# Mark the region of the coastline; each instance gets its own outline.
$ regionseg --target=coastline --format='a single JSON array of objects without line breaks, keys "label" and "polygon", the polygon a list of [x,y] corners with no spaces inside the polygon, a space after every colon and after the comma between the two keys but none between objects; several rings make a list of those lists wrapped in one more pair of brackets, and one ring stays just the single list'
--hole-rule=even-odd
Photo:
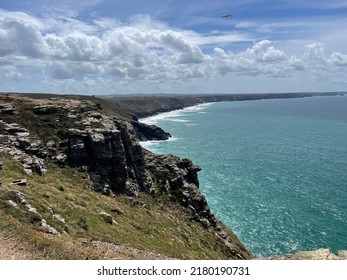
[{"label": "coastline", "polygon": [[[172,116],[171,117],[174,119],[177,117],[175,117],[176,113],[175,112],[179,113],[182,112],[182,110],[177,110],[179,111],[174,110],[176,111],[173,111],[173,115],[168,114],[167,117],[164,113],[164,118]],[[168,152],[168,147],[165,143],[164,146],[167,147],[166,149],[158,148],[159,151],[163,151],[163,153],[167,153],[167,150]],[[175,126],[175,130],[173,130],[173,132],[176,131],[176,134],[177,134],[177,126],[178,128],[180,124],[181,125],[178,121]],[[180,155],[180,153],[177,153],[178,150],[176,149],[177,150],[169,151],[168,153],[171,153]],[[182,146],[182,144],[174,143],[169,144],[167,145]],[[163,114],[159,114],[155,120],[158,119],[162,119]],[[200,162],[195,159],[196,160],[192,160],[201,166],[202,164],[201,160]],[[172,134],[175,136],[173,137],[178,136],[179,138],[177,139],[182,139],[183,136],[179,134],[178,135]],[[295,252],[297,250],[291,251],[284,250],[283,253]],[[306,100],[306,103],[304,104],[312,104],[312,103],[310,100]],[[304,249],[310,249],[314,250],[316,248],[309,247],[305,247]],[[171,123],[170,126],[162,126],[165,128],[163,129],[169,129],[167,128],[171,127]],[[154,146],[154,152],[158,152],[156,150],[156,146]],[[185,119],[185,117],[181,115],[181,119]],[[337,252],[335,247],[333,252],[335,253]],[[191,141],[194,134],[190,137],[190,141]],[[151,118],[148,119],[150,119],[150,123],[153,124],[155,123],[153,122],[151,122]],[[325,102],[323,98],[323,103],[324,103],[328,102],[326,100]],[[331,100],[335,100],[335,98],[331,98]],[[148,118],[147,118],[143,120],[146,121]],[[340,101],[337,101],[337,103],[340,103]],[[187,157],[190,158],[189,154]],[[317,100],[318,100],[318,98],[314,98]],[[302,250],[303,248],[302,247],[300,249]],[[329,248],[327,247],[322,247],[325,248]],[[185,126],[186,126],[185,122],[184,125]],[[323,246],[327,246],[329,245],[325,245]],[[172,121],[176,122],[175,120]],[[167,131],[171,132],[170,130]],[[341,247],[336,248],[338,249]],[[162,123],[163,125],[164,125],[164,123]],[[282,101],[285,102],[287,101]],[[170,123],[172,122],[167,122]],[[181,154],[182,157],[183,155]],[[229,226],[230,228],[230,223]],[[342,98],[344,98],[343,96]],[[294,104],[296,104],[295,102]],[[166,125],[166,121],[165,124]],[[184,131],[186,131],[185,129]],[[160,142],[159,140],[158,142]],[[193,156],[192,158],[194,158]],[[232,226],[231,228],[233,228]],[[342,247],[344,247],[343,245]],[[314,104],[314,101],[313,103]],[[184,109],[183,111],[184,112]],[[174,142],[174,139],[173,140]]]},{"label": "coastline", "polygon": [[[132,119],[131,123],[135,127],[138,137],[141,142],[152,141],[158,141],[167,140],[172,137],[172,135],[156,125],[151,119],[161,119],[162,114],[171,114],[188,108],[197,108],[200,106],[206,106],[206,104],[211,104],[219,102],[248,101],[275,99],[290,99],[297,98],[320,97],[341,96],[345,96],[346,92],[328,92],[326,93],[306,93],[258,94],[241,94],[205,95],[182,96],[178,97],[150,96],[144,96],[131,97],[120,99],[116,98],[106,99],[113,102],[117,102],[118,106],[127,106],[129,101],[137,103],[136,108],[130,108],[127,114],[129,114],[128,118]],[[155,104],[153,109],[148,110],[148,104]],[[149,100],[143,102],[144,98]]]},{"label": "coastline", "polygon": [[[195,174],[199,171],[199,167],[194,165],[190,160],[181,160],[177,157],[168,155],[158,155],[152,154],[141,149],[136,140],[136,135],[129,124],[129,122],[138,122],[133,118],[126,118],[127,125],[117,118],[122,112],[122,108],[116,107],[121,111],[114,111],[116,114],[104,114],[97,98],[90,102],[86,102],[84,98],[77,99],[73,102],[81,102],[81,106],[77,112],[81,118],[83,125],[87,126],[93,121],[95,132],[90,129],[81,131],[81,122],[75,124],[64,117],[70,115],[75,118],[75,115],[68,114],[73,112],[68,98],[64,99],[58,99],[51,96],[45,100],[30,100],[30,102],[45,102],[49,103],[62,102],[55,105],[59,114],[59,117],[72,127],[69,136],[70,138],[91,141],[89,145],[84,146],[87,155],[99,154],[103,154],[107,151],[108,143],[105,139],[114,131],[122,136],[117,141],[127,148],[111,154],[121,154],[125,160],[121,162],[125,170],[131,170],[129,174],[124,173],[124,179],[129,178],[128,175],[137,174],[137,177],[131,177],[133,184],[124,186],[135,187],[135,192],[138,184],[140,189],[142,183],[150,183],[155,187],[159,187],[158,191],[164,191],[172,198],[176,199],[184,207],[182,211],[187,211],[189,218],[193,217],[198,223],[199,228],[196,233],[208,234],[208,231],[201,230],[201,225],[208,229],[212,228],[216,230],[218,242],[226,240],[226,245],[230,244],[223,231],[228,232],[234,241],[238,239],[226,228],[218,226],[219,221],[215,220],[213,215],[203,197],[199,191],[199,183]],[[4,95],[4,100],[11,103],[13,106],[3,106],[3,112],[10,123],[14,120],[19,124],[29,128],[31,133],[38,133],[38,137],[43,137],[44,141],[48,140],[47,135],[40,134],[36,127],[25,122],[25,120],[32,119],[35,112],[30,108],[25,111],[29,116],[19,118],[24,111],[20,109],[22,105],[22,103],[11,100],[9,96]],[[95,176],[91,177],[94,181],[96,187],[103,183],[98,178],[104,178],[106,183],[111,182],[111,177],[104,173],[109,165],[109,159],[103,156],[98,161],[99,166],[90,166],[90,171],[95,172],[102,172],[102,176]],[[69,153],[69,157],[79,163],[84,164],[84,158],[80,157],[79,147],[68,142],[71,147],[61,146],[60,152]],[[56,112],[51,112],[43,117],[41,117],[52,122],[56,123],[54,117],[58,116]],[[108,124],[117,127],[117,129],[109,130],[101,128],[104,124]],[[60,133],[61,138],[59,138],[57,143],[64,143],[67,134]],[[54,133],[45,122],[43,127],[47,128],[47,132]],[[52,108],[53,104],[48,106],[38,107],[41,110]],[[101,131],[107,137],[104,139],[97,137]],[[210,102],[205,102],[190,107],[203,106]],[[142,177],[144,168],[147,168],[146,178]],[[152,190],[144,186],[141,190],[145,192]],[[130,206],[125,202],[123,206],[126,210]],[[14,106],[17,113],[13,115],[11,113]],[[188,195],[187,199],[183,200],[181,195]],[[148,128],[156,130],[157,128],[148,125]],[[168,181],[170,183],[169,190],[166,189]],[[130,188],[122,192],[134,191]],[[153,181],[143,179],[149,178],[149,174]],[[212,102],[231,101],[229,100],[221,100]],[[97,124],[100,128],[95,127],[96,120],[98,120]],[[66,129],[66,125],[62,125],[61,129]],[[120,145],[112,145],[111,148],[118,147]],[[23,96],[17,98],[24,98],[23,101],[28,102]],[[144,212],[149,209],[139,209]],[[94,160],[88,163],[95,164]],[[76,154],[70,152],[76,150]],[[177,190],[183,191],[177,194]],[[123,223],[128,222],[124,218]],[[188,213],[189,209],[194,212]],[[40,202],[37,201],[37,208]],[[156,214],[154,209],[152,214]],[[190,106],[185,107],[186,110]],[[99,148],[99,152],[95,151]],[[5,166],[8,164],[6,160]],[[148,196],[148,200],[152,199]]]}]

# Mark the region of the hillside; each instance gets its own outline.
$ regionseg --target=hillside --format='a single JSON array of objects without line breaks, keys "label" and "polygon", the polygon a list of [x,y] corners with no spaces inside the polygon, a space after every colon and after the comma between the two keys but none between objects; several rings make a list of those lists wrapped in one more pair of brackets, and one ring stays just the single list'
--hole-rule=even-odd
[{"label": "hillside", "polygon": [[200,192],[197,173],[200,169],[187,159],[180,159],[171,155],[155,155],[143,149],[138,142],[138,134],[130,123],[129,112],[110,110],[115,104],[94,97],[86,98],[79,97],[8,94],[0,94],[0,159],[1,163],[0,212],[0,241],[20,248],[18,258],[43,259],[164,259],[168,258],[187,259],[248,259],[252,257],[233,233],[220,222],[211,212],[204,197]]}]

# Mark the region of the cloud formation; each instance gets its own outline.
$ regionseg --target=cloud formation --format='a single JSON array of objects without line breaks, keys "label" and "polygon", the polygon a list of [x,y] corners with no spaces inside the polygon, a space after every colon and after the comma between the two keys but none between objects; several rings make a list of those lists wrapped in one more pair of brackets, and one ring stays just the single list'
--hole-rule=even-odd
[{"label": "cloud formation", "polygon": [[[288,77],[296,72],[305,71],[315,79],[319,79],[323,76],[327,79],[346,81],[347,55],[336,51],[328,55],[321,43],[306,44],[304,53],[300,55],[289,54],[278,48],[270,40],[260,40],[254,43],[248,34],[234,31],[226,33],[200,34],[194,31],[176,29],[154,20],[147,16],[136,16],[126,23],[106,18],[85,22],[73,16],[58,16],[46,18],[39,18],[20,12],[8,12],[0,9],[0,71],[4,79],[20,82],[35,76],[41,81],[41,85],[54,84],[60,87],[62,81],[68,86],[74,85],[73,90],[82,91],[92,87],[112,91],[116,83],[124,88],[131,83],[139,85],[143,82],[149,84],[157,84],[171,82],[175,83],[189,80],[210,79],[230,74],[249,76]],[[236,42],[251,45],[244,50],[236,53],[229,50]]]}]

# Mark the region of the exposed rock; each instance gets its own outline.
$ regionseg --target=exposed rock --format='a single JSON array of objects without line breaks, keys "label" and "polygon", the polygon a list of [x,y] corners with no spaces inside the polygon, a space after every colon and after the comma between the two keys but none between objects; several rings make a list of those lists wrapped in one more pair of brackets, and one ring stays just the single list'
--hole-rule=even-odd
[{"label": "exposed rock", "polygon": [[136,132],[137,136],[140,141],[157,140],[166,140],[170,138],[171,134],[166,132],[161,128],[154,125],[150,125],[136,121],[133,121],[132,124],[133,125]]},{"label": "exposed rock", "polygon": [[[165,192],[168,194],[179,203],[191,210],[192,214],[191,219],[200,223],[204,228],[213,230],[220,239],[227,247],[234,259],[243,259],[251,256],[240,255],[240,245],[242,248],[242,245],[235,236],[230,236],[225,232],[221,230],[221,224],[219,220],[215,218],[209,207],[205,198],[199,190],[199,183],[197,173],[201,168],[195,165],[188,159],[181,159],[172,155],[158,155],[148,152],[145,153],[146,166],[152,175],[156,186],[155,193]],[[246,252],[245,248],[242,249]]]},{"label": "exposed rock", "polygon": [[[109,194],[113,192],[125,193],[131,195],[136,195],[141,189],[148,190],[151,186],[151,181],[145,169],[145,163],[141,147],[137,141],[135,133],[130,125],[122,122],[117,122],[103,115],[102,120],[103,128],[86,128],[85,130],[77,129],[70,129],[68,135],[68,158],[71,163],[78,166],[87,166],[93,189],[104,194]],[[101,115],[97,115],[96,119],[100,121]]]},{"label": "exposed rock", "polygon": [[31,207],[28,203],[25,198],[25,194],[22,193],[22,192],[15,190],[11,190],[7,192],[8,195],[11,199],[14,202],[18,205],[24,207],[26,209]]},{"label": "exposed rock", "polygon": [[3,130],[8,134],[4,141],[0,142],[0,151],[5,152],[11,155],[12,157],[23,165],[24,170],[28,175],[32,175],[33,171],[39,174],[44,174],[47,170],[45,164],[45,159],[48,155],[47,148],[44,146],[42,141],[37,139],[29,139],[30,134],[28,130],[20,125],[16,123],[8,123],[1,121],[4,127]]},{"label": "exposed rock", "polygon": [[12,185],[25,186],[27,185],[27,180],[25,179],[17,179],[19,180],[15,180],[11,183],[8,185]]},{"label": "exposed rock", "polygon": [[22,209],[27,212],[31,222],[40,224],[39,225],[41,230],[47,233],[58,235],[56,234],[60,234],[56,229],[51,226],[43,219],[41,214],[37,212],[36,208],[32,207],[27,201],[24,194],[22,192],[15,190],[11,190],[7,192],[8,197],[11,199],[6,202],[10,205],[16,208],[18,208]]},{"label": "exposed rock", "polygon": [[289,254],[274,256],[266,257],[262,258],[258,258],[256,259],[263,260],[342,260],[347,259],[347,255],[346,253],[347,251],[340,251],[339,250],[338,255],[333,254],[329,249],[318,249],[320,250],[312,251],[303,251],[293,254]]},{"label": "exposed rock", "polygon": [[11,200],[7,200],[7,202],[6,200],[7,204],[15,208],[19,208],[17,204],[13,201]]},{"label": "exposed rock", "polygon": [[[8,133],[12,135],[23,137],[25,137],[29,136],[29,131],[27,129],[16,123],[7,123],[3,122],[5,125],[4,130]],[[18,134],[19,133],[21,134]]]},{"label": "exposed rock", "polygon": [[62,224],[65,225],[66,224],[65,219],[64,219],[58,214],[54,214],[52,217],[53,220],[57,220],[58,221]]},{"label": "exposed rock", "polygon": [[58,108],[56,106],[52,105],[43,105],[41,106],[36,106],[33,108],[33,112],[38,115],[43,115],[54,114],[58,112]]},{"label": "exposed rock", "polygon": [[40,230],[47,233],[55,235],[60,235],[59,231],[57,230],[53,227],[48,224],[45,219],[42,219],[39,224],[40,226]]},{"label": "exposed rock", "polygon": [[[4,137],[6,143],[1,142],[0,151],[5,151],[22,164],[28,174],[35,172],[42,174],[46,171],[46,163],[53,159],[58,165],[63,167],[67,164],[83,172],[82,177],[90,180],[92,189],[106,195],[113,195],[117,193],[126,194],[131,197],[131,205],[149,209],[149,205],[137,199],[140,191],[156,196],[165,193],[173,200],[187,209],[186,213],[190,213],[189,218],[199,223],[210,232],[215,233],[219,239],[223,249],[228,252],[228,256],[238,259],[250,258],[250,254],[243,248],[241,243],[235,243],[236,238],[227,230],[223,232],[221,223],[217,220],[211,212],[204,197],[199,190],[199,184],[197,174],[200,168],[187,159],[182,159],[169,155],[155,155],[144,150],[137,140],[166,139],[171,136],[158,127],[139,123],[133,120],[133,125],[102,113],[99,106],[92,102],[78,101],[64,101],[65,104],[50,105],[54,100],[46,101],[33,108],[33,112],[37,115],[46,115],[60,113],[59,116],[35,117],[39,120],[45,119],[53,129],[58,129],[57,142],[37,139],[33,137],[25,127],[15,123],[9,124],[1,121],[1,131],[6,133]],[[26,209],[32,220],[36,223],[38,222],[43,231],[54,234],[60,234],[57,230],[50,226],[35,209],[26,203],[25,198],[19,195],[16,199],[22,202],[12,201],[22,209]],[[112,215],[104,211],[98,213],[108,224],[117,224]],[[64,225],[65,222],[63,218],[56,214],[52,217]],[[107,210],[122,215],[123,211],[115,208]],[[60,125],[59,120],[66,120]],[[33,135],[38,133],[33,130]]]},{"label": "exposed rock", "polygon": [[0,104],[0,115],[14,115],[16,112],[14,105],[10,103],[6,103],[4,104]]},{"label": "exposed rock", "polygon": [[49,157],[53,157],[57,153],[56,144],[53,140],[51,140],[47,142],[46,146],[47,150],[47,154]]},{"label": "exposed rock", "polygon": [[11,190],[6,194],[12,199],[10,200],[14,203],[10,203],[14,206],[15,203],[19,208],[20,208],[26,211],[33,222],[36,222],[41,221],[42,217],[37,211],[36,208],[32,207],[27,201],[25,198],[25,196],[22,192],[15,190]]},{"label": "exposed rock", "polygon": [[103,218],[103,220],[107,223],[108,223],[112,225],[113,224],[118,224],[113,218],[111,215],[103,211],[98,214]]},{"label": "exposed rock", "polygon": [[61,165],[61,167],[66,165],[68,157],[66,154],[60,153],[56,156],[56,162],[60,167]]},{"label": "exposed rock", "polygon": [[339,250],[338,253],[338,257],[342,258],[343,259],[347,259],[347,250]]}]

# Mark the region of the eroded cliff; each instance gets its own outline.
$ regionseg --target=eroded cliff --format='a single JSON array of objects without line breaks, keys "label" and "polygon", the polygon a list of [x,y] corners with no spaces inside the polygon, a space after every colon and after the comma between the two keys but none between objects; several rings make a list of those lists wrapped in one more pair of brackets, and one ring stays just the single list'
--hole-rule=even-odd
[{"label": "eroded cliff", "polygon": [[[77,170],[80,177],[94,191],[116,201],[124,201],[122,197],[128,197],[130,209],[128,214],[139,206],[157,217],[164,208],[167,214],[169,210],[181,216],[173,218],[198,232],[192,233],[199,237],[183,235],[183,240],[172,234],[171,239],[179,239],[181,246],[188,249],[194,238],[201,239],[201,250],[216,250],[222,258],[241,259],[249,259],[251,255],[232,232],[228,229],[214,216],[200,191],[197,172],[201,169],[187,159],[183,159],[170,155],[156,155],[143,149],[138,142],[138,133],[132,124],[113,115],[105,114],[100,105],[90,100],[54,98],[34,99],[18,95],[1,95],[0,110],[0,153],[9,155],[19,162],[30,180],[38,174],[42,177],[52,169],[56,168]],[[145,232],[149,232],[153,235],[164,236],[163,232],[174,230],[169,228],[143,229],[146,225],[139,225]],[[7,184],[2,193],[6,206],[6,214],[10,213],[8,201],[12,200],[9,194],[10,188]],[[118,224],[112,214],[102,211],[104,220],[110,224]],[[57,233],[68,234],[74,230],[65,225],[57,228]],[[117,242],[119,238],[116,233],[108,235],[108,239]],[[88,226],[87,222],[80,218],[79,224],[85,231]],[[36,222],[42,228],[44,214],[37,213],[41,216]],[[42,205],[34,205],[38,209],[42,209]],[[30,197],[30,190],[24,195]],[[149,246],[156,249],[156,243]],[[125,211],[114,211],[119,214]],[[161,242],[154,239],[150,242]],[[162,217],[163,221],[169,217]],[[124,222],[131,224],[131,220]]]}]

